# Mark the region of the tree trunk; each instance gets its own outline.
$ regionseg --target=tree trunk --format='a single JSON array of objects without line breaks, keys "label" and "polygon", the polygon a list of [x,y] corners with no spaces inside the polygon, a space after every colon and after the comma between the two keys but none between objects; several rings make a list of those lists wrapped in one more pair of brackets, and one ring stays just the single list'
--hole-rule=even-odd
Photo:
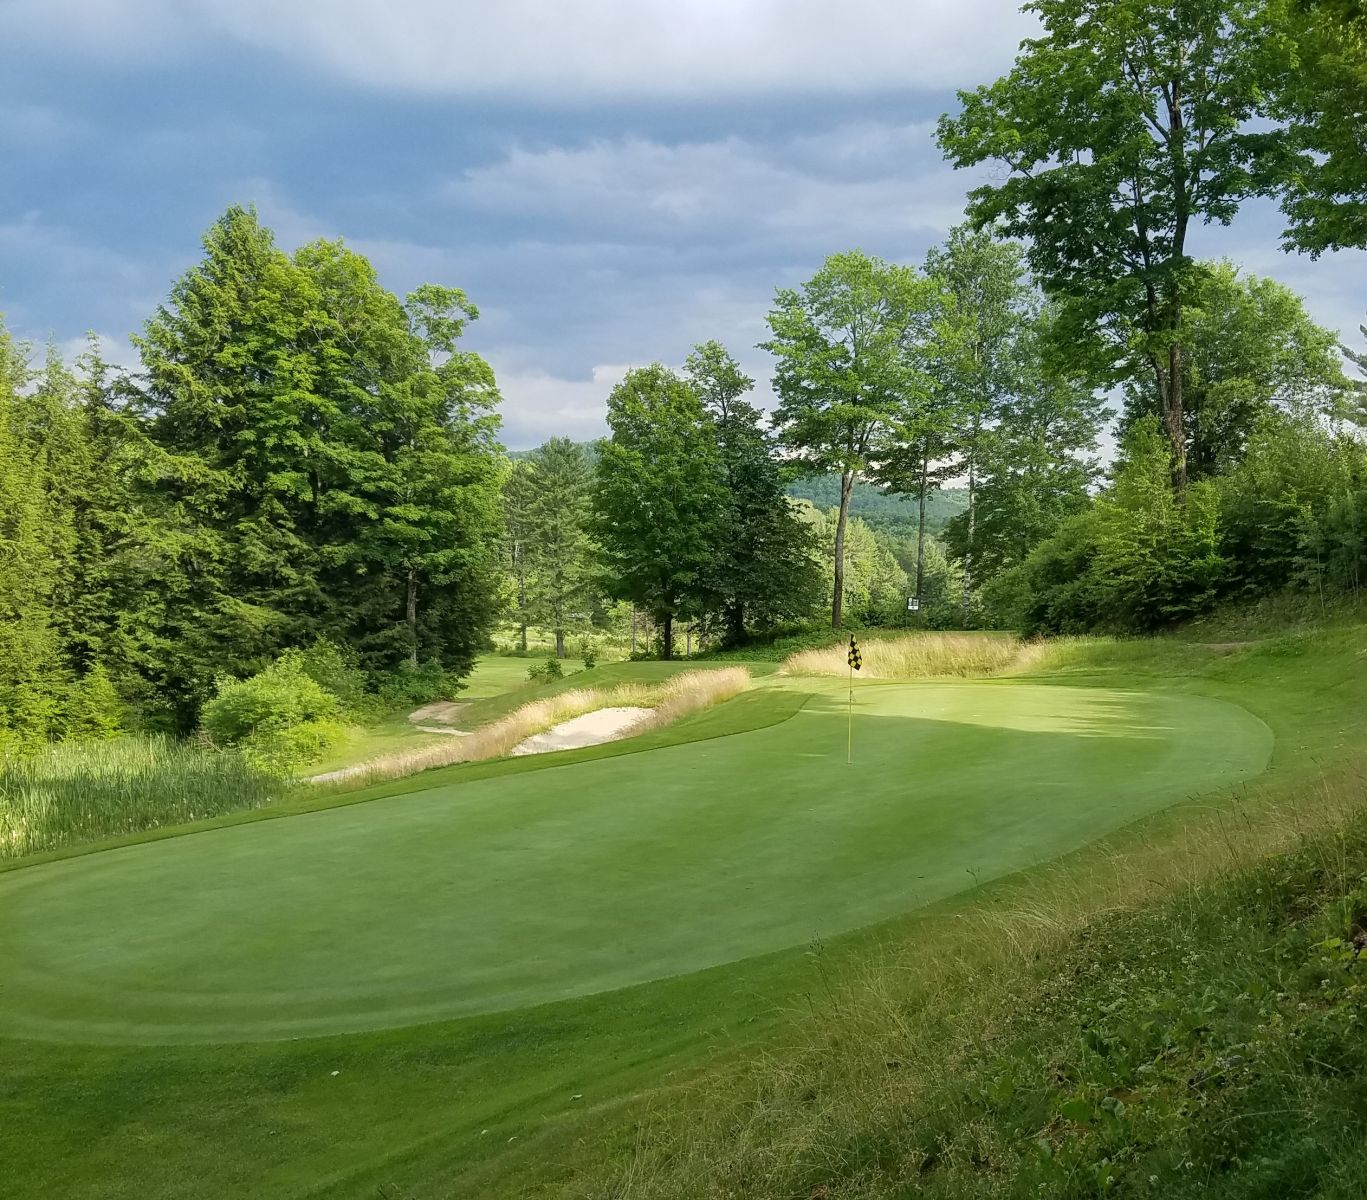
[{"label": "tree trunk", "polygon": [[673,613],[666,613],[663,620],[662,635],[662,659],[667,661],[672,659],[673,643]]},{"label": "tree trunk", "polygon": [[416,669],[418,665],[417,606],[417,578],[415,569],[409,568],[407,580],[407,595],[406,618],[410,646],[409,663],[412,668]]},{"label": "tree trunk", "polygon": [[1185,439],[1183,371],[1182,346],[1175,340],[1170,347],[1164,410],[1164,423],[1172,446],[1173,460],[1173,489],[1180,495],[1184,492],[1187,482],[1187,469]]},{"label": "tree trunk", "polygon": [[918,615],[924,621],[923,608],[924,562],[925,546],[926,506],[928,480],[928,455],[923,453],[921,461],[921,469],[919,485],[919,503],[916,578],[916,596],[918,603]]},{"label": "tree trunk", "polygon": [[838,630],[842,625],[843,603],[843,590],[845,573],[844,548],[847,519],[854,478],[853,472],[846,470],[841,474],[841,490],[834,550],[834,585],[832,607],[832,628]]},{"label": "tree trunk", "polygon": [[685,658],[691,658],[692,652],[692,640],[693,628],[691,622],[686,628],[686,647]]},{"label": "tree trunk", "polygon": [[630,637],[631,655],[635,656],[637,652],[637,622],[636,611],[633,604],[631,608],[631,632]]},{"label": "tree trunk", "polygon": [[564,659],[566,654],[564,630],[560,628],[556,628],[555,632],[555,654],[558,659]]}]

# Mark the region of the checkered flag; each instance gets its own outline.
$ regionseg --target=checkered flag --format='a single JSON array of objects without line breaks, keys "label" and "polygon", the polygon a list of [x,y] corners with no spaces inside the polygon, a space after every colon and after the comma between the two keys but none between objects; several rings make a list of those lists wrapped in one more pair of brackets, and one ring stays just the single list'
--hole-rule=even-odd
[{"label": "checkered flag", "polygon": [[850,639],[847,660],[848,664],[852,670],[857,671],[861,669],[862,665],[862,657],[855,638],[852,634]]}]

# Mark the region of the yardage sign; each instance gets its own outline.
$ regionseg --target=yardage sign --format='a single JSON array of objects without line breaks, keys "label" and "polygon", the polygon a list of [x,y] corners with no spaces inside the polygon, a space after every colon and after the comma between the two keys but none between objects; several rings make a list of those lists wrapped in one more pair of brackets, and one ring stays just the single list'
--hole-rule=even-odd
[{"label": "yardage sign", "polygon": [[907,611],[911,612],[915,612],[919,611],[920,605],[920,600],[916,597],[909,597],[907,601]]}]

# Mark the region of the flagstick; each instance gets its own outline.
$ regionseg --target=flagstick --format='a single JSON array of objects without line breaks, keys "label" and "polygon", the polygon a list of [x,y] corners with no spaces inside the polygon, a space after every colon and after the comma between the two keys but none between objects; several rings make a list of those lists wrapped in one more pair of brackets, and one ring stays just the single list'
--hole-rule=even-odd
[{"label": "flagstick", "polygon": [[847,765],[852,764],[852,715],[853,693],[853,664],[852,661],[849,665],[849,690],[847,732]]}]

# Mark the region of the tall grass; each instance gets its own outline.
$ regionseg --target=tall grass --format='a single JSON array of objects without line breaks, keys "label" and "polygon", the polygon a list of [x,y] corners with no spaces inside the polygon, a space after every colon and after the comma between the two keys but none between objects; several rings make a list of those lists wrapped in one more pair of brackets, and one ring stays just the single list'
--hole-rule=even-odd
[{"label": "tall grass", "polygon": [[751,675],[742,667],[686,671],[656,684],[622,684],[610,689],[575,688],[530,702],[462,737],[453,736],[440,743],[391,754],[357,766],[315,777],[317,782],[356,781],[368,784],[396,779],[438,767],[505,756],[526,739],[576,717],[605,708],[636,707],[652,710],[617,736],[632,736],[670,724],[683,716],[729,699],[748,687]]},{"label": "tall grass", "polygon": [[33,757],[0,759],[0,858],[10,858],[266,805],[282,796],[286,782],[254,766],[239,754],[157,736],[128,736],[107,741],[58,744]]},{"label": "tall grass", "polygon": [[[954,633],[950,632],[880,636],[859,642],[862,658],[861,676],[882,679],[1012,676],[1037,672],[1086,672],[1106,668],[1167,672],[1210,660],[1212,653],[1238,652],[1243,646],[1211,646],[1165,638],[1122,638],[1086,636],[1023,640],[1011,634]],[[779,671],[783,674],[845,676],[847,672],[847,640],[839,644],[790,654]]]},{"label": "tall grass", "polygon": [[1367,1046],[1361,1016],[1367,997],[1367,824],[1361,763],[1323,779],[1312,797],[1263,796],[1196,822],[1179,842],[1135,833],[1042,870],[953,915],[927,913],[910,935],[852,969],[833,961],[784,1039],[765,1054],[666,1091],[638,1130],[628,1162],[596,1162],[563,1193],[603,1200],[663,1200],[667,1197],[854,1198],[1145,1195],[1176,1197],[1205,1195],[1211,1169],[1260,1163],[1241,1185],[1215,1190],[1225,1196],[1265,1194],[1258,1181],[1277,1180],[1279,1195],[1367,1195],[1367,1162],[1355,1148],[1367,1131]]},{"label": "tall grass", "polygon": [[[943,676],[978,676],[999,673],[1017,665],[1027,647],[1015,636],[969,633],[927,633],[894,637],[880,637],[860,642],[862,675],[873,678],[896,679]],[[795,675],[845,675],[847,671],[847,641],[833,646],[801,651],[788,657],[781,668],[781,673]]]}]

